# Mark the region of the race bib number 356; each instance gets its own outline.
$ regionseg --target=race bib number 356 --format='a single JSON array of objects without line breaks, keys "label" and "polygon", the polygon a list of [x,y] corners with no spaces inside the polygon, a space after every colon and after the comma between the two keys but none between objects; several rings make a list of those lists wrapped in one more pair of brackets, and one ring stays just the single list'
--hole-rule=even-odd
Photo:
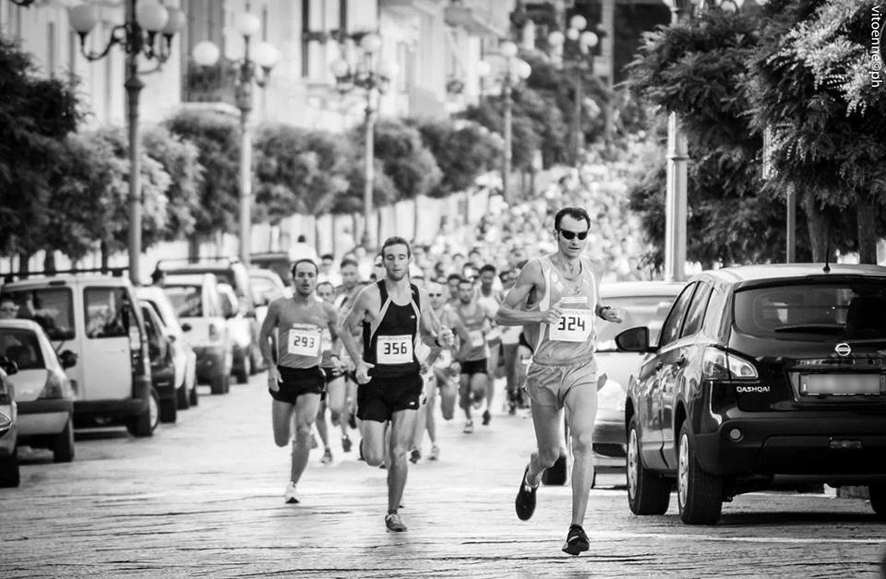
[{"label": "race bib number 356", "polygon": [[288,353],[295,355],[313,357],[320,355],[321,339],[321,333],[320,329],[314,330],[300,329],[294,328],[289,330],[288,339]]},{"label": "race bib number 356", "polygon": [[399,335],[397,336],[378,336],[377,341],[377,354],[376,359],[378,364],[405,364],[413,362],[413,346],[412,337],[408,335]]},{"label": "race bib number 356", "polygon": [[584,309],[564,309],[561,317],[556,325],[550,325],[550,340],[573,342],[582,342],[587,340],[592,328],[592,311]]}]

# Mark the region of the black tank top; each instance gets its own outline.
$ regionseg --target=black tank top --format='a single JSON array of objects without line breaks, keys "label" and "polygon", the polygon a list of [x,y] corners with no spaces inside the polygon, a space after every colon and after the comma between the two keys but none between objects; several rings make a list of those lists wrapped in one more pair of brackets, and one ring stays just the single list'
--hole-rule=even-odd
[{"label": "black tank top", "polygon": [[376,365],[368,371],[370,376],[381,377],[398,377],[412,374],[419,375],[420,366],[415,354],[415,348],[420,316],[419,294],[417,286],[410,284],[412,299],[408,305],[398,305],[391,300],[386,288],[385,281],[377,281],[382,305],[377,318],[373,323],[363,322],[364,361]]}]

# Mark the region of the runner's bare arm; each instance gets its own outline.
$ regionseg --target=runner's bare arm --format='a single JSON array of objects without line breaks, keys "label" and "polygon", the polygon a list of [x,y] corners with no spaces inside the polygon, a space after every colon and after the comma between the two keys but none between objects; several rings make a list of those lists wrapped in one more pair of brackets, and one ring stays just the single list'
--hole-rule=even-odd
[{"label": "runner's bare arm", "polygon": [[540,260],[534,259],[528,262],[520,272],[514,286],[506,295],[495,316],[496,324],[507,326],[517,326],[532,323],[539,323],[545,319],[545,312],[535,311],[524,311],[518,308],[526,302],[531,291],[541,286],[544,280]]},{"label": "runner's bare arm", "polygon": [[367,307],[370,300],[369,293],[373,290],[374,286],[368,286],[359,292],[348,312],[340,322],[339,327],[339,334],[342,344],[352,360],[356,364],[363,360],[362,353],[359,351],[354,334],[355,329],[359,327],[367,316]]},{"label": "runner's bare arm", "polygon": [[324,302],[323,307],[327,315],[328,321],[328,327],[334,344],[339,336],[339,321],[338,310],[332,305]]},{"label": "runner's bare arm", "polygon": [[419,286],[418,290],[420,303],[426,305],[421,310],[421,322],[419,326],[421,337],[425,344],[432,347],[435,346],[448,347],[454,342],[451,329],[443,325],[429,305],[430,301],[427,291],[423,288]]},{"label": "runner's bare arm", "polygon": [[597,297],[597,303],[595,306],[595,314],[606,321],[614,323],[621,323],[623,321],[616,310],[609,306],[602,303],[600,297],[600,281],[602,276],[601,271],[602,267],[598,263],[593,263],[591,266],[594,272],[594,276],[596,283],[595,294]]},{"label": "runner's bare arm", "polygon": [[260,329],[259,338],[259,346],[261,354],[267,367],[271,369],[274,365],[270,341],[271,334],[276,326],[277,326],[281,304],[279,299],[271,302],[264,320]]}]

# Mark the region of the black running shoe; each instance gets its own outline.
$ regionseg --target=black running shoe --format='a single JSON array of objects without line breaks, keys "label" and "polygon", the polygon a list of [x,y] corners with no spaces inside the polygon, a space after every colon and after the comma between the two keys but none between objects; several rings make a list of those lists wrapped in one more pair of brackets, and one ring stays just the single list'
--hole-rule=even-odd
[{"label": "black running shoe", "polygon": [[489,425],[489,424],[491,420],[491,414],[488,409],[483,412],[482,417],[482,424],[485,425]]},{"label": "black running shoe", "polygon": [[533,516],[536,505],[536,493],[539,486],[531,487],[526,481],[526,477],[528,473],[528,466],[527,466],[521,479],[521,483],[519,489],[515,502],[515,507],[518,518],[525,521],[530,519]]},{"label": "black running shoe", "polygon": [[571,555],[576,556],[589,549],[589,540],[585,532],[581,526],[572,524],[570,527],[565,544],[562,548],[563,551]]}]

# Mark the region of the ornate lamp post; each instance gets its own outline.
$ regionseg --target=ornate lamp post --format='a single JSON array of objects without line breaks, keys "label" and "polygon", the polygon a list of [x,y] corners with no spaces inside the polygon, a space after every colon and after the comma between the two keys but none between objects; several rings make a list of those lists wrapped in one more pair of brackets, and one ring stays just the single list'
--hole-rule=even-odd
[{"label": "ornate lamp post", "polygon": [[127,54],[127,77],[123,87],[127,90],[130,168],[128,197],[129,217],[129,231],[128,242],[130,278],[135,285],[140,282],[140,269],[142,218],[141,207],[139,113],[139,96],[144,84],[139,77],[138,64],[139,54],[161,64],[169,58],[173,36],[183,28],[186,18],[183,11],[173,7],[165,7],[153,1],[146,1],[139,5],[137,0],[126,0],[126,23],[113,28],[108,43],[101,52],[86,51],[86,37],[99,21],[99,11],[97,5],[81,4],[69,8],[69,21],[72,28],[79,34],[81,52],[90,61],[98,60],[106,56],[114,45],[119,44]]},{"label": "ornate lamp post", "polygon": [[570,24],[565,34],[557,30],[551,32],[548,36],[548,43],[552,50],[554,62],[561,67],[565,64],[574,79],[574,87],[575,95],[572,128],[573,145],[572,154],[572,162],[575,167],[579,166],[583,147],[582,114],[583,88],[583,72],[590,71],[593,75],[594,67],[594,56],[593,52],[599,41],[598,35],[592,31],[586,30],[587,21],[582,15],[574,15],[570,20]]},{"label": "ornate lamp post", "polygon": [[[253,107],[253,82],[261,88],[266,86],[272,69],[280,57],[278,50],[267,42],[260,42],[255,46],[254,53],[250,54],[250,41],[261,29],[261,21],[255,14],[243,13],[236,18],[235,26],[244,39],[244,56],[239,62],[239,72],[235,95],[236,105],[240,112],[240,135],[241,139],[239,177],[240,260],[248,267],[251,253],[251,210],[253,202],[252,183],[252,140],[249,125],[249,115]],[[202,41],[195,45],[192,51],[192,56],[197,64],[204,67],[216,65],[220,57],[220,50],[210,41]],[[257,64],[261,72],[256,69]]]},{"label": "ornate lamp post", "polygon": [[[518,48],[516,44],[508,39],[499,44],[499,53],[504,63],[503,69],[499,71],[504,108],[503,129],[504,137],[502,168],[502,197],[505,203],[511,203],[510,179],[512,159],[512,115],[513,103],[512,92],[514,85],[528,78],[532,71],[531,66],[525,61],[517,58]],[[493,68],[482,60],[478,72],[488,74]]]},{"label": "ornate lamp post", "polygon": [[374,33],[368,33],[360,39],[361,57],[354,63],[341,59],[332,63],[331,71],[335,77],[337,88],[342,95],[357,88],[365,90],[366,97],[365,120],[365,141],[364,226],[361,238],[361,244],[367,251],[374,247],[375,239],[369,223],[373,210],[374,160],[374,124],[380,96],[388,90],[391,82],[398,72],[396,64],[379,60],[377,56],[382,44],[380,36]]}]

